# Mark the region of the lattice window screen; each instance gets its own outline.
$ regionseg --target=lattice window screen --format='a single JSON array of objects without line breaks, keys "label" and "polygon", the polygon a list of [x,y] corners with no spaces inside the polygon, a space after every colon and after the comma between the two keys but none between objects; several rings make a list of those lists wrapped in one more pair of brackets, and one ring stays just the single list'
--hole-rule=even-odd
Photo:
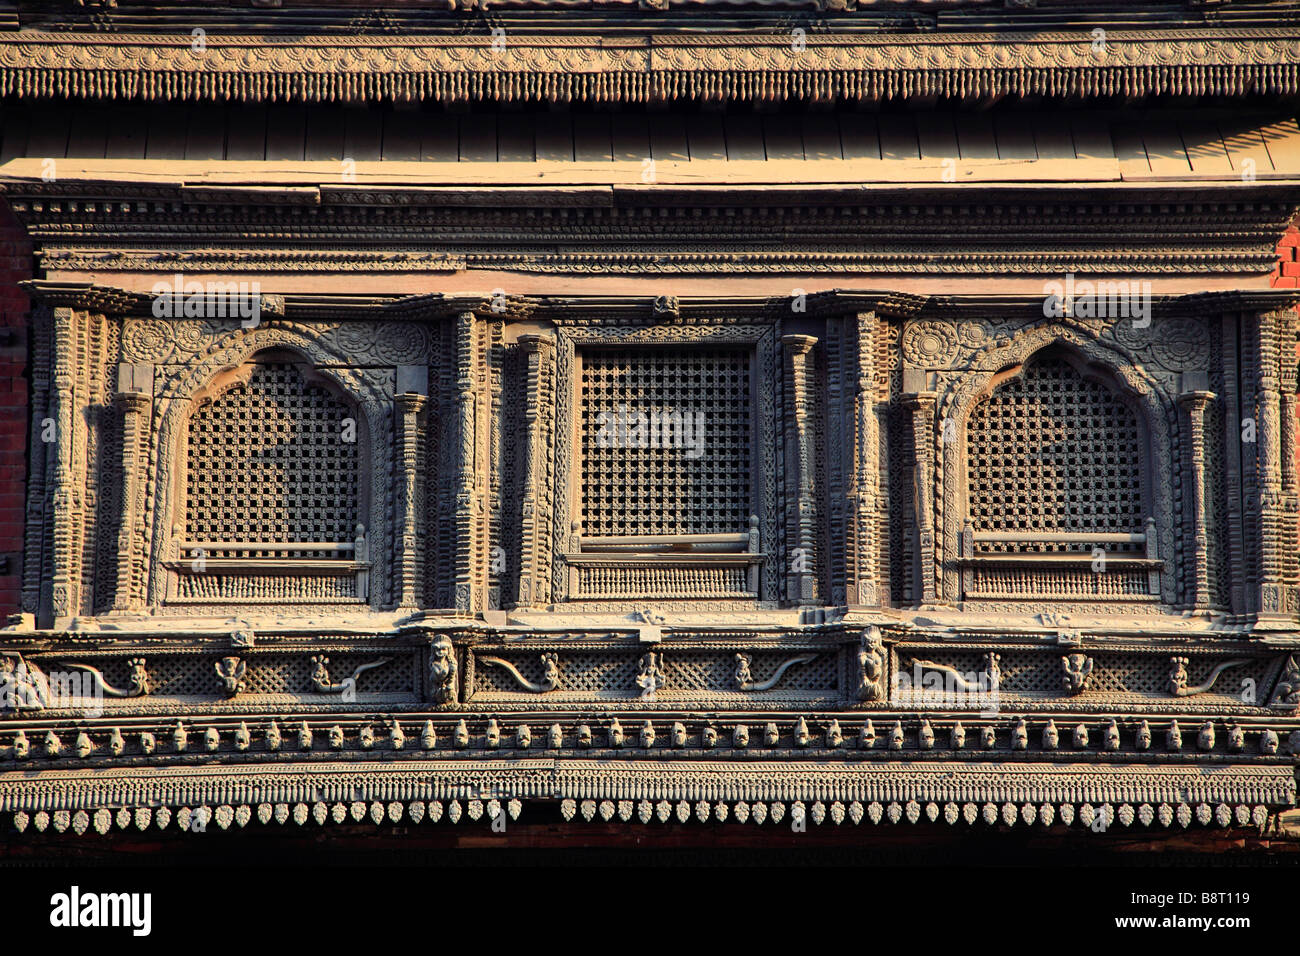
[{"label": "lattice window screen", "polygon": [[970,517],[976,531],[1128,533],[1142,530],[1144,519],[1141,488],[1142,440],[1135,410],[1100,383],[1084,378],[1070,363],[1056,359],[1032,362],[1020,376],[1002,385],[973,411],[968,427],[968,486]]},{"label": "lattice window screen", "polygon": [[[743,350],[691,350],[637,349],[612,351],[596,350],[584,352],[579,404],[582,465],[582,532],[584,536],[735,533],[746,531],[753,509],[751,448],[753,437],[750,352]],[[681,415],[698,428],[698,453],[683,447],[636,447],[657,442],[639,440],[634,425],[655,415]],[[619,421],[629,421],[627,440],[607,440]],[[602,441],[602,412],[606,439]]]},{"label": "lattice window screen", "polygon": [[324,389],[308,383],[297,369],[287,364],[256,365],[246,383],[236,385],[196,412],[189,427],[188,444],[186,537],[191,540],[221,542],[352,541],[359,518],[359,443],[343,441],[344,419],[353,416],[346,405]]}]

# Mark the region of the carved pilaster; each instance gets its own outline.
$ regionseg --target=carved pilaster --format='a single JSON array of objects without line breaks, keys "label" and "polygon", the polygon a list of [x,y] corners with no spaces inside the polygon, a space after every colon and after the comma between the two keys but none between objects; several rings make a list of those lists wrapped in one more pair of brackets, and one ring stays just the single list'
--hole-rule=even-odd
[{"label": "carved pilaster", "polygon": [[473,613],[484,610],[486,585],[486,543],[483,525],[485,512],[484,489],[479,486],[487,479],[480,452],[484,430],[480,421],[487,411],[481,385],[485,370],[481,359],[479,341],[480,331],[473,313],[463,313],[457,317],[456,334],[457,385],[456,390],[457,442],[455,492],[455,517],[457,548],[454,606],[458,612]]},{"label": "carved pilaster", "polygon": [[520,576],[518,593],[520,606],[549,603],[550,598],[550,547],[547,530],[550,526],[551,497],[548,487],[549,442],[547,432],[553,413],[555,343],[552,337],[536,334],[521,335],[518,342],[525,353],[527,365],[525,389],[525,432],[520,527]]},{"label": "carved pilaster", "polygon": [[814,557],[815,553],[816,504],[813,489],[813,422],[810,389],[813,375],[815,337],[800,335],[784,335],[781,339],[786,355],[788,388],[786,394],[786,418],[791,427],[787,433],[786,466],[794,481],[787,483],[786,518],[786,537],[789,544],[789,563],[786,569],[787,599],[796,604],[814,603],[816,597]]},{"label": "carved pilaster", "polygon": [[143,488],[145,480],[147,438],[152,404],[153,368],[148,365],[120,365],[118,372],[118,388],[114,400],[122,415],[121,474],[122,485],[117,548],[117,571],[112,609],[116,611],[126,611],[140,607],[144,603],[143,586],[144,503]]},{"label": "carved pilaster", "polygon": [[419,606],[419,583],[423,577],[423,554],[420,515],[423,498],[422,473],[419,464],[423,459],[424,412],[427,406],[427,369],[422,367],[400,367],[398,373],[395,401],[397,432],[397,566],[398,574],[397,603],[400,608],[414,608]]},{"label": "carved pilaster", "polygon": [[1284,440],[1281,364],[1294,364],[1294,312],[1285,311],[1261,314],[1253,324],[1253,342],[1257,366],[1255,405],[1257,415],[1256,480],[1259,491],[1258,540],[1259,588],[1257,610],[1261,617],[1285,617],[1290,611],[1289,592],[1294,592],[1296,584],[1288,579],[1287,569],[1295,548],[1296,497],[1284,493]]},{"label": "carved pilaster", "polygon": [[51,391],[51,417],[54,428],[52,480],[50,486],[50,502],[48,511],[52,525],[52,566],[49,613],[56,623],[76,614],[79,606],[79,571],[74,536],[79,517],[79,505],[73,461],[76,432],[74,421],[75,399],[76,337],[79,314],[68,308],[56,308],[54,312],[53,387]]},{"label": "carved pilaster", "polygon": [[1189,437],[1187,471],[1192,481],[1192,493],[1190,507],[1192,538],[1192,558],[1193,604],[1196,609],[1204,609],[1210,606],[1208,566],[1208,525],[1209,519],[1205,449],[1205,421],[1207,409],[1216,396],[1207,390],[1191,390],[1180,395],[1179,400],[1185,412]]},{"label": "carved pilaster", "polygon": [[847,531],[849,536],[847,602],[874,607],[881,602],[878,578],[880,536],[876,525],[880,487],[879,414],[876,401],[873,360],[877,320],[874,312],[857,316],[857,346],[853,395],[853,421],[854,431],[853,466],[848,497],[851,517]]},{"label": "carved pilaster", "polygon": [[916,391],[905,396],[905,406],[911,413],[912,436],[914,453],[913,522],[916,529],[919,569],[919,600],[921,604],[934,604],[937,599],[937,587],[935,551],[935,534],[933,522],[934,472],[934,426],[937,395],[931,391]]}]

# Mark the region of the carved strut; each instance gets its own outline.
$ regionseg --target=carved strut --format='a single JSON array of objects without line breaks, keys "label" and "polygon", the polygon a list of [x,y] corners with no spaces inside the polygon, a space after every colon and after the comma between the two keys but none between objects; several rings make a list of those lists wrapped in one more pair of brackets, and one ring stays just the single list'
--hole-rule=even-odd
[{"label": "carved strut", "polygon": [[765,691],[774,687],[789,668],[797,664],[810,662],[816,658],[817,654],[806,654],[789,659],[781,664],[770,679],[762,682],[739,682],[739,690],[747,692]]},{"label": "carved strut", "polygon": [[1206,681],[1195,687],[1178,687],[1173,690],[1173,697],[1188,697],[1208,692],[1213,686],[1224,671],[1230,668],[1248,663],[1245,659],[1237,659],[1224,662],[1216,666],[1211,672]]},{"label": "carved strut", "polygon": [[534,683],[525,678],[514,665],[503,659],[492,657],[481,657],[477,659],[483,663],[497,665],[509,672],[521,686],[533,693],[545,693],[553,690],[558,686],[559,680],[558,669],[550,667],[545,667],[545,679],[540,683]]},{"label": "carved strut", "polygon": [[325,678],[314,674],[311,681],[319,693],[341,693],[351,687],[355,689],[357,680],[361,674],[371,669],[377,668],[390,662],[390,659],[381,659],[376,661],[362,664],[355,669],[350,677],[340,682],[328,682],[328,672],[324,670]]},{"label": "carved strut", "polygon": [[75,663],[64,662],[61,666],[80,670],[90,673],[94,679],[98,690],[102,692],[105,696],[117,698],[130,698],[148,695],[150,689],[147,676],[142,678],[139,673],[133,673],[131,687],[125,690],[111,686],[105,680],[101,671],[93,666]]}]

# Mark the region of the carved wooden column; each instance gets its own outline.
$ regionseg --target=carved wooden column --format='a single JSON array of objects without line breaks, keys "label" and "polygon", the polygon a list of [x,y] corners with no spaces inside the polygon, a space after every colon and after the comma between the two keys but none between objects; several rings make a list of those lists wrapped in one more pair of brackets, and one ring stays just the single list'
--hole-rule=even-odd
[{"label": "carved wooden column", "polygon": [[49,613],[56,623],[76,614],[79,607],[79,568],[73,544],[75,523],[79,520],[77,494],[73,460],[76,429],[74,424],[77,315],[71,308],[55,308],[54,313],[54,345],[51,413],[54,429],[53,466],[49,514],[52,526],[52,568]]},{"label": "carved wooden column", "polygon": [[[1189,435],[1188,472],[1192,481],[1191,520],[1194,593],[1193,604],[1197,610],[1210,607],[1208,556],[1208,532],[1209,510],[1207,491],[1205,447],[1205,421],[1207,409],[1216,396],[1208,390],[1195,389],[1181,393],[1179,400],[1186,414]],[[1154,535],[1154,527],[1147,532]]]},{"label": "carved wooden column", "polygon": [[[935,535],[933,520],[934,465],[934,424],[937,394],[927,390],[909,391],[904,397],[905,407],[911,411],[914,460],[913,519],[917,537],[919,570],[918,574],[919,594],[913,597],[922,604],[932,604],[937,601]],[[905,371],[905,378],[913,377]],[[921,384],[905,382],[905,388],[911,384]],[[919,378],[925,373],[916,373]]]},{"label": "carved wooden column", "polygon": [[519,344],[525,353],[527,365],[525,389],[525,426],[520,527],[520,563],[518,601],[520,606],[549,603],[550,598],[551,553],[550,544],[551,498],[549,484],[547,428],[552,417],[555,346],[553,337],[537,334],[519,336]]},{"label": "carved wooden column", "polygon": [[398,368],[395,395],[398,452],[397,541],[397,567],[398,573],[397,606],[404,609],[416,608],[421,604],[419,590],[422,574],[421,517],[423,496],[420,463],[423,459],[423,414],[427,404],[427,368],[420,366],[403,366]]},{"label": "carved wooden column", "polygon": [[458,612],[473,613],[484,610],[486,583],[486,544],[482,530],[484,503],[480,486],[480,472],[485,478],[486,468],[479,468],[482,429],[479,422],[483,409],[479,383],[484,371],[480,352],[478,323],[472,311],[458,315],[456,330],[456,390],[457,442],[455,491],[456,563],[454,607]]},{"label": "carved wooden column", "polygon": [[876,319],[874,312],[857,316],[857,348],[853,405],[853,422],[856,434],[849,497],[850,518],[849,529],[847,602],[874,607],[880,604],[880,590],[877,576],[879,565],[879,529],[878,520],[880,440],[874,377],[874,350]]},{"label": "carved wooden column", "polygon": [[815,337],[802,335],[784,335],[781,340],[786,352],[788,380],[786,419],[789,425],[785,459],[793,480],[794,495],[787,494],[785,505],[788,549],[787,576],[787,600],[797,604],[813,603],[816,598],[814,557],[816,505],[813,490],[813,427],[810,381],[813,377]]},{"label": "carved wooden column", "polygon": [[1289,614],[1287,592],[1295,586],[1287,580],[1288,552],[1294,552],[1296,545],[1294,500],[1287,501],[1283,492],[1283,432],[1281,386],[1281,363],[1294,364],[1294,312],[1285,311],[1260,314],[1254,324],[1254,340],[1258,373],[1255,404],[1258,416],[1256,454],[1259,501],[1259,588],[1257,610],[1261,617],[1284,618]]},{"label": "carved wooden column", "polygon": [[118,389],[115,395],[115,403],[122,412],[121,457],[121,505],[117,551],[117,569],[113,606],[113,611],[128,611],[143,604],[141,592],[137,584],[143,570],[140,546],[143,542],[143,490],[153,386],[153,367],[149,365],[120,365],[118,369]]}]

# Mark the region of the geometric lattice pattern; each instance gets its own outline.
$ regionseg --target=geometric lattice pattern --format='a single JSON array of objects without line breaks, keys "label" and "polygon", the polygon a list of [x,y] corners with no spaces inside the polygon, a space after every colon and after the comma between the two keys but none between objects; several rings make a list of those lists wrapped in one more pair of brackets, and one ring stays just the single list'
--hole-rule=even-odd
[{"label": "geometric lattice pattern", "polygon": [[1139,424],[1134,410],[1102,384],[1083,377],[1070,363],[1058,359],[1032,362],[1020,376],[1005,383],[973,410],[968,427],[968,489],[970,514],[975,531],[1090,533],[1130,533],[1142,530],[1144,521],[1141,489],[1143,457]]},{"label": "geometric lattice pattern", "polygon": [[346,542],[354,539],[358,522],[360,477],[358,443],[344,441],[344,419],[352,416],[347,407],[323,388],[307,383],[299,371],[289,364],[256,365],[246,383],[235,385],[196,412],[190,423],[188,442],[186,537],[190,540],[216,542]]},{"label": "geometric lattice pattern", "polygon": [[751,445],[753,440],[750,352],[741,350],[666,351],[661,349],[584,351],[580,403],[583,523],[584,536],[733,533],[746,531],[753,506]]}]

